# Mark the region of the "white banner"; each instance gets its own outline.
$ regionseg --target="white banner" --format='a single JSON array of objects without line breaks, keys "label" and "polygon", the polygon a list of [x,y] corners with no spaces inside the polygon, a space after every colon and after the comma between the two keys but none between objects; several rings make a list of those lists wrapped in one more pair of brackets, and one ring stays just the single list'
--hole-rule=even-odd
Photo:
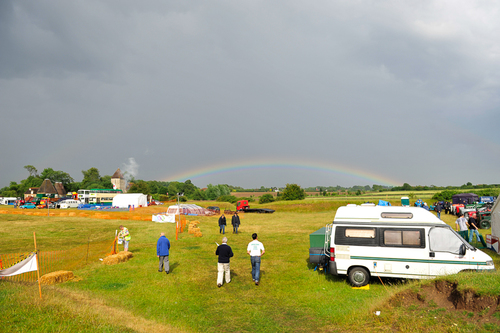
[{"label": "white banner", "polygon": [[152,215],[152,221],[160,223],[173,223],[177,222],[175,220],[176,215],[174,214],[158,214],[156,215]]},{"label": "white banner", "polygon": [[33,271],[37,271],[37,265],[36,254],[33,254],[28,257],[22,261],[8,268],[1,270],[0,271],[0,277],[4,277],[17,275]]}]

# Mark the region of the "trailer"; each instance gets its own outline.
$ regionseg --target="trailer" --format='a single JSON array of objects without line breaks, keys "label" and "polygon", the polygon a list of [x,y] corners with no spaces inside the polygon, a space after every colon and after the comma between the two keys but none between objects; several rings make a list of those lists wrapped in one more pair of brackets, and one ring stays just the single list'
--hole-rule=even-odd
[{"label": "trailer", "polygon": [[252,213],[274,213],[275,211],[276,210],[261,208],[250,208],[249,203],[248,205],[248,200],[241,200],[237,202],[237,206],[236,210],[239,212]]}]

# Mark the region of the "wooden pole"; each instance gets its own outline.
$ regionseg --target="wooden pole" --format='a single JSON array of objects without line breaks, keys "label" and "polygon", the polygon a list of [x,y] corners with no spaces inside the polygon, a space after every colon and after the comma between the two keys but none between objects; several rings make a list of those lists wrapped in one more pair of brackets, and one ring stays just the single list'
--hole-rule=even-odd
[{"label": "wooden pole", "polygon": [[39,289],[40,299],[42,299],[41,286],[40,276],[39,269],[40,271],[39,262],[39,256],[37,252],[36,238],[36,234],[34,231],[34,240],[35,252],[37,263],[37,274]]}]

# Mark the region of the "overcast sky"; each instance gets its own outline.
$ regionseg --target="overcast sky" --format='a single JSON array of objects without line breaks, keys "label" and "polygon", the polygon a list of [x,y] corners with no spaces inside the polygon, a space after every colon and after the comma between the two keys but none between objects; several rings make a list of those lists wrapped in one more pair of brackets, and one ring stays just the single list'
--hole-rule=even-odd
[{"label": "overcast sky", "polygon": [[102,175],[112,175],[117,168],[129,171],[136,179],[169,181],[190,178],[197,187],[220,183],[245,187],[280,186],[293,182],[302,186],[401,185],[448,185],[500,183],[500,3],[496,1],[333,1],[245,1],[134,1],[65,1],[5,1],[0,1],[0,188],[28,177],[24,165],[34,165],[39,172],[48,167],[69,173],[76,181],[82,181],[82,171],[96,166]]}]

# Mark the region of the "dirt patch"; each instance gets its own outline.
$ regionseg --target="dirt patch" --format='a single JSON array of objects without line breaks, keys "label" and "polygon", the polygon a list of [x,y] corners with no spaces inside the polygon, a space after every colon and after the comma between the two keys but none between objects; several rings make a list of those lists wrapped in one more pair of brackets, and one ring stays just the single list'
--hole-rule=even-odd
[{"label": "dirt patch", "polygon": [[425,306],[437,308],[443,308],[449,311],[464,311],[473,312],[477,314],[481,321],[500,323],[499,315],[494,316],[495,312],[500,312],[500,296],[480,296],[471,290],[459,291],[457,283],[452,283],[440,280],[431,284],[423,286],[418,290],[407,290],[393,296],[389,301],[390,305],[398,307],[408,307],[416,305],[421,306]]},{"label": "dirt patch", "polygon": [[105,301],[99,298],[93,297],[86,293],[74,291],[58,288],[53,286],[47,287],[56,292],[44,296],[45,302],[62,306],[67,310],[77,312],[87,311],[92,313],[103,321],[117,325],[122,325],[136,332],[143,333],[151,332],[160,333],[169,333],[173,332],[180,333],[185,332],[185,330],[166,324],[164,324],[138,316],[127,310],[106,305]]}]

